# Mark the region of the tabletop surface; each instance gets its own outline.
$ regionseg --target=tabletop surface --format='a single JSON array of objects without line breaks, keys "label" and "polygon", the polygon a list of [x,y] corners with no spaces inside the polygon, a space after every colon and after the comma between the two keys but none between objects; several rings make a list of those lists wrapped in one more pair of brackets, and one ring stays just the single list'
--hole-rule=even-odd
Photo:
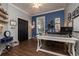
[{"label": "tabletop surface", "polygon": [[44,35],[42,36],[37,36],[37,39],[48,40],[57,41],[64,42],[68,42],[79,41],[79,39],[73,37],[69,38],[71,37],[64,37],[63,36],[61,37],[50,36]]}]

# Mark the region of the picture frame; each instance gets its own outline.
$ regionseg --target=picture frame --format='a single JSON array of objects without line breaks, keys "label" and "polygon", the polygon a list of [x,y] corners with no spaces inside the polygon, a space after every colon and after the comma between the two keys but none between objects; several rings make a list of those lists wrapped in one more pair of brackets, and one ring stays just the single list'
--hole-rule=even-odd
[{"label": "picture frame", "polygon": [[11,26],[16,26],[16,21],[15,20],[11,20],[10,23]]},{"label": "picture frame", "polygon": [[10,21],[11,29],[15,29],[16,25],[16,21],[14,20],[12,20]]}]

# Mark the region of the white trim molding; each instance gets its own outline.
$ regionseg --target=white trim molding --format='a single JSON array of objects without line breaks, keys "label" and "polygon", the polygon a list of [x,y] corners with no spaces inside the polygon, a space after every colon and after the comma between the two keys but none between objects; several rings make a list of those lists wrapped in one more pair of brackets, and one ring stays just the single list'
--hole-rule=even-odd
[{"label": "white trim molding", "polygon": [[22,9],[18,7],[11,3],[8,4],[13,7],[22,12],[25,14],[30,16],[30,14]]},{"label": "white trim molding", "polygon": [[45,14],[58,11],[64,10],[64,8],[59,8],[61,9],[53,10],[49,11],[40,13],[39,14],[31,15],[34,16]]}]

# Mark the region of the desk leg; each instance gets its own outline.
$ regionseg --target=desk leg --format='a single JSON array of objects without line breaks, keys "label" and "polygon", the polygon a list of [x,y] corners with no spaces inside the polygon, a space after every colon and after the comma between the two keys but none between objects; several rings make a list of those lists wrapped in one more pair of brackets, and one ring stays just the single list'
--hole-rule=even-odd
[{"label": "desk leg", "polygon": [[42,42],[43,41],[39,40],[39,45],[41,49],[42,46]]},{"label": "desk leg", "polygon": [[72,55],[75,56],[75,44],[76,43],[72,44]]},{"label": "desk leg", "polygon": [[41,48],[42,44],[41,40],[37,39],[37,53],[40,48]]},{"label": "desk leg", "polygon": [[71,56],[75,56],[75,43],[71,44],[73,43],[69,43],[68,50],[68,51]]},{"label": "desk leg", "polygon": [[71,56],[72,55],[71,52],[71,45],[72,44],[68,43],[68,52]]},{"label": "desk leg", "polygon": [[37,51],[36,49],[37,53],[40,48],[39,44],[40,46],[39,39],[37,39]]}]

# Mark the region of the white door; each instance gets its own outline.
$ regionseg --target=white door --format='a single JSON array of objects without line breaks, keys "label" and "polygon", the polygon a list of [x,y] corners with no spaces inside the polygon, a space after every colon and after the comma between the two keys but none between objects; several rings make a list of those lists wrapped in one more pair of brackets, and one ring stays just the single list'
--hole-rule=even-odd
[{"label": "white door", "polygon": [[45,16],[40,16],[42,17],[37,17],[36,21],[36,25],[37,35],[45,35]]}]

